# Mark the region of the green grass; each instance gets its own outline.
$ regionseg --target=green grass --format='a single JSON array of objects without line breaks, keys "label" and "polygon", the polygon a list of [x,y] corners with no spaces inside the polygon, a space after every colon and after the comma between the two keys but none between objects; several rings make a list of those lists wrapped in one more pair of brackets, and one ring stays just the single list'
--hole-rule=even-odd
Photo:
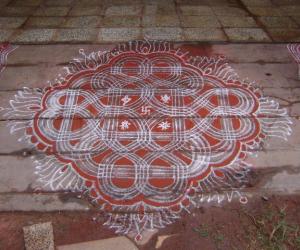
[{"label": "green grass", "polygon": [[277,210],[271,209],[267,210],[264,214],[255,217],[247,213],[245,213],[251,220],[256,228],[249,233],[251,233],[250,237],[252,241],[259,244],[262,250],[271,250],[300,249],[300,238],[299,225],[292,223],[287,221],[286,207],[285,206]]},{"label": "green grass", "polygon": [[300,225],[297,225],[293,220],[293,218],[288,216],[288,212],[287,206],[277,207],[270,204],[258,211],[253,213],[246,210],[238,210],[238,215],[236,223],[240,224],[240,232],[233,232],[231,228],[220,223],[214,223],[211,225],[202,224],[192,229],[201,238],[211,240],[215,245],[216,249],[228,249],[229,244],[233,249],[258,250],[300,250]]}]

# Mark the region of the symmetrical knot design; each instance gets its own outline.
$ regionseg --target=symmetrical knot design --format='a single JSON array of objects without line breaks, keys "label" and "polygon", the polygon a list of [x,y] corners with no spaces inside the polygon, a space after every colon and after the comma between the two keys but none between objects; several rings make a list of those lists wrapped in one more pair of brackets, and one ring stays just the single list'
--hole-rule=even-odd
[{"label": "symmetrical knot design", "polygon": [[[261,144],[262,140],[267,136],[276,136],[284,138],[290,133],[289,120],[286,116],[286,111],[278,108],[278,104],[263,97],[259,90],[248,83],[239,80],[233,71],[221,58],[192,57],[166,42],[137,41],[120,45],[112,51],[93,53],[80,60],[73,61],[68,68],[68,74],[56,84],[45,89],[42,93],[26,90],[20,93],[18,98],[9,111],[8,116],[21,110],[33,118],[22,127],[26,128],[26,138],[39,150],[45,153],[45,157],[38,160],[37,168],[42,180],[54,189],[87,190],[95,202],[110,213],[109,224],[119,232],[126,233],[135,232],[139,237],[144,229],[162,227],[175,219],[181,210],[198,201],[202,201],[217,191],[233,189],[244,186],[249,165],[244,162],[247,155]],[[246,197],[240,196],[242,202],[246,202]],[[27,99],[22,107],[22,98]],[[15,124],[11,128],[16,130]]]}]

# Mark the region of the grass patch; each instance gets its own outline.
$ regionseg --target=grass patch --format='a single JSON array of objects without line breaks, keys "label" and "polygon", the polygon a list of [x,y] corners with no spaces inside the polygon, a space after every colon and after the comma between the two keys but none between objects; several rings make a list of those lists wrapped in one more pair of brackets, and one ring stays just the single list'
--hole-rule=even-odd
[{"label": "grass patch", "polygon": [[[250,233],[251,242],[256,244],[258,243],[263,250],[271,250],[300,249],[300,231],[299,225],[292,223],[287,221],[286,206],[275,210],[274,208],[269,209],[263,214],[258,216],[254,216],[246,212],[244,212],[250,219],[253,223],[255,227],[254,230],[251,230]],[[252,249],[252,247],[249,248]]]}]

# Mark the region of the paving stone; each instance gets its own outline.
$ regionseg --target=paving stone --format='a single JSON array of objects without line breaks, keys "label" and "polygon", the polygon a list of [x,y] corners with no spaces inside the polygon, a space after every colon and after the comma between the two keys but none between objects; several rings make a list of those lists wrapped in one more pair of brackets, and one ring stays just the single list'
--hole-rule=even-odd
[{"label": "paving stone", "polygon": [[184,36],[184,40],[191,41],[226,41],[227,39],[224,33],[221,29],[203,28],[187,28],[183,30]]},{"label": "paving stone", "polygon": [[5,7],[0,9],[0,16],[27,16],[32,14],[35,9],[35,7],[19,6],[21,7]]},{"label": "paving stone", "polygon": [[278,8],[274,7],[249,7],[248,10],[253,14],[259,16],[284,16],[284,15],[283,11]]},{"label": "paving stone", "polygon": [[17,27],[19,27],[25,22],[26,18],[27,17],[0,17],[0,29],[19,28]]},{"label": "paving stone", "polygon": [[156,15],[157,13],[156,14],[157,10],[157,5],[150,4],[152,5],[146,5],[144,6],[143,15],[146,16]]},{"label": "paving stone", "polygon": [[292,17],[291,17],[300,27],[300,16],[294,16]]},{"label": "paving stone", "polygon": [[190,5],[183,5],[179,7],[183,15],[212,15],[214,14],[211,7],[207,6],[197,5],[196,6]]},{"label": "paving stone", "polygon": [[162,16],[167,14],[168,15],[177,15],[176,8],[174,2],[168,3],[167,1],[163,1],[158,4],[157,5],[156,13],[157,15],[161,15]]},{"label": "paving stone", "polygon": [[10,211],[8,212],[17,211],[31,211],[29,212],[38,211],[53,211],[66,210],[71,211],[78,210],[85,211],[89,210],[89,205],[88,201],[82,199],[76,198],[76,193],[72,194],[67,192],[63,193],[57,193],[52,192],[48,193],[37,194],[29,193],[24,193],[4,194],[0,194],[0,211]]},{"label": "paving stone", "polygon": [[182,33],[182,29],[180,28],[175,28],[172,27],[168,28],[147,28],[143,29],[143,36],[149,39],[168,40],[173,40],[182,41],[183,38]]},{"label": "paving stone", "polygon": [[61,246],[57,246],[57,250],[83,250],[81,249],[88,250],[117,250],[138,250],[138,249],[129,239],[124,236],[118,236],[120,237],[115,237],[101,240],[85,242],[80,243]]},{"label": "paving stone", "polygon": [[71,9],[71,11],[67,14],[70,16],[87,16],[91,15],[94,16],[98,15],[103,15],[105,10],[104,7],[98,6],[89,6],[85,7],[79,6],[75,6],[75,7]]},{"label": "paving stone", "polygon": [[26,1],[22,0],[16,0],[10,5],[15,6],[39,6],[42,2],[44,0],[24,0]]},{"label": "paving stone", "polygon": [[106,3],[106,4],[115,5],[131,5],[142,4],[143,2],[143,0],[107,0]]},{"label": "paving stone", "polygon": [[234,28],[243,27],[256,27],[258,26],[256,22],[252,17],[244,16],[237,17],[231,16],[218,16],[218,18],[220,21],[223,27],[230,27]]},{"label": "paving stone", "polygon": [[54,38],[54,41],[61,42],[90,42],[95,41],[97,34],[97,29],[83,28],[81,29],[59,29],[56,34]]},{"label": "paving stone", "polygon": [[140,25],[140,17],[136,16],[106,16],[103,20],[102,24],[106,27],[139,27]]},{"label": "paving stone", "polygon": [[69,11],[69,7],[41,7],[35,11],[33,15],[36,16],[63,16],[67,15],[68,11]]},{"label": "paving stone", "polygon": [[63,17],[31,17],[27,20],[26,25],[28,27],[49,27],[47,28],[59,27],[65,20],[65,18]]},{"label": "paving stone", "polygon": [[98,40],[101,42],[106,42],[123,41],[127,41],[141,38],[141,29],[139,28],[101,28],[98,36]]},{"label": "paving stone", "polygon": [[14,30],[4,29],[0,29],[0,42],[5,42],[9,40],[8,38],[13,34]]},{"label": "paving stone", "polygon": [[50,6],[70,6],[76,1],[74,0],[47,0],[43,3],[45,3],[45,5]]},{"label": "paving stone", "polygon": [[271,41],[269,37],[267,35],[262,29],[254,28],[226,28],[225,31],[229,38],[229,40],[234,41]]},{"label": "paving stone", "polygon": [[298,29],[268,29],[269,32],[274,41],[283,42],[300,42],[300,30]]},{"label": "paving stone", "polygon": [[141,14],[142,6],[128,6],[124,5],[126,6],[114,6],[108,7],[106,11],[105,10],[105,15],[116,15],[120,16],[124,15],[137,15]]},{"label": "paving stone", "polygon": [[221,27],[221,26],[216,16],[182,16],[181,23],[183,27],[201,27],[206,28],[213,27],[211,28],[217,27]]},{"label": "paving stone", "polygon": [[269,17],[263,16],[265,17],[260,17],[259,19],[263,25],[267,27],[268,28],[297,28],[298,26],[291,18],[287,17]]},{"label": "paving stone", "polygon": [[4,6],[8,5],[11,0],[3,0],[1,1],[0,2],[0,7],[4,7]]},{"label": "paving stone", "polygon": [[240,8],[232,7],[223,6],[219,7],[212,7],[214,13],[219,16],[245,16],[249,14],[244,10]]},{"label": "paving stone", "polygon": [[[190,5],[209,5],[210,0],[175,0],[175,2],[179,4]],[[221,0],[223,1],[225,0]]]},{"label": "paving stone", "polygon": [[102,6],[105,2],[102,0],[77,0],[75,3],[76,6],[80,6],[84,7],[91,6]]},{"label": "paving stone", "polygon": [[239,6],[240,4],[239,0],[206,0],[207,4],[211,6],[226,6],[230,7],[235,6]]},{"label": "paving stone", "polygon": [[294,5],[298,5],[300,4],[298,0],[278,0],[274,1],[276,4],[278,6]]},{"label": "paving stone", "polygon": [[300,16],[300,6],[298,5],[292,5],[288,6],[284,6],[280,8],[284,13],[290,16]]},{"label": "paving stone", "polygon": [[271,6],[273,5],[271,1],[272,0],[241,0],[244,5],[249,6],[257,6],[262,7]]},{"label": "paving stone", "polygon": [[295,184],[299,182],[300,174],[296,172],[297,173],[290,172],[290,170],[285,170],[280,173],[276,173],[272,178],[261,187],[259,188],[264,192],[275,193],[282,192],[286,195],[292,194],[299,193],[299,186],[295,185]]},{"label": "paving stone", "polygon": [[[1,157],[0,168],[1,179],[0,186],[0,194],[12,192],[28,192],[28,186],[30,186],[31,190],[41,186],[41,184],[37,180],[37,176],[33,173],[35,172],[35,168],[33,160],[28,157],[23,157],[7,156]],[[6,131],[9,129],[1,124],[1,132],[5,133],[4,136],[2,134],[3,139],[1,138],[2,141],[12,135]],[[13,139],[17,139],[17,136],[13,136]],[[47,190],[44,191],[51,191],[51,188]],[[9,141],[12,139],[8,139]]]},{"label": "paving stone", "polygon": [[84,28],[89,27],[87,28],[99,27],[100,23],[102,18],[98,16],[82,16],[80,17],[68,17],[63,25],[63,27],[72,28],[77,27]]},{"label": "paving stone", "polygon": [[25,246],[26,250],[54,250],[54,243],[53,228],[51,222],[48,222],[44,223],[36,224],[29,226],[23,227]]},{"label": "paving stone", "polygon": [[154,26],[159,27],[176,27],[180,25],[179,19],[177,15],[152,15],[150,16],[143,16],[142,23],[143,26],[146,27]]},{"label": "paving stone", "polygon": [[50,42],[52,39],[55,29],[28,29],[26,30],[20,30],[20,34],[16,35],[12,39],[13,42],[27,43],[46,42]]}]

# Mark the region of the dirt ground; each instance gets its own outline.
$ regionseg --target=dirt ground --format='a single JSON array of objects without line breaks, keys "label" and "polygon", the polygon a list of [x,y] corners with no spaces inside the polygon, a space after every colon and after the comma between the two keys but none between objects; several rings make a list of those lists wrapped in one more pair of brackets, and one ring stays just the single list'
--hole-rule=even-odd
[{"label": "dirt ground", "polygon": [[[300,196],[274,196],[272,197],[261,197],[250,199],[247,205],[243,205],[237,202],[228,203],[221,206],[211,205],[192,210],[191,214],[185,213],[180,220],[160,231],[149,240],[147,244],[138,247],[143,250],[156,249],[159,236],[170,235],[164,241],[160,241],[161,245],[158,249],[195,250],[228,249],[275,249],[300,249],[300,233],[299,229],[300,225]],[[11,250],[15,250],[24,249],[23,232],[21,227],[41,222],[52,221],[54,229],[55,244],[60,245],[107,238],[115,236],[114,232],[102,225],[105,219],[96,212],[64,212],[42,213],[6,212],[0,214],[0,249]]]}]

